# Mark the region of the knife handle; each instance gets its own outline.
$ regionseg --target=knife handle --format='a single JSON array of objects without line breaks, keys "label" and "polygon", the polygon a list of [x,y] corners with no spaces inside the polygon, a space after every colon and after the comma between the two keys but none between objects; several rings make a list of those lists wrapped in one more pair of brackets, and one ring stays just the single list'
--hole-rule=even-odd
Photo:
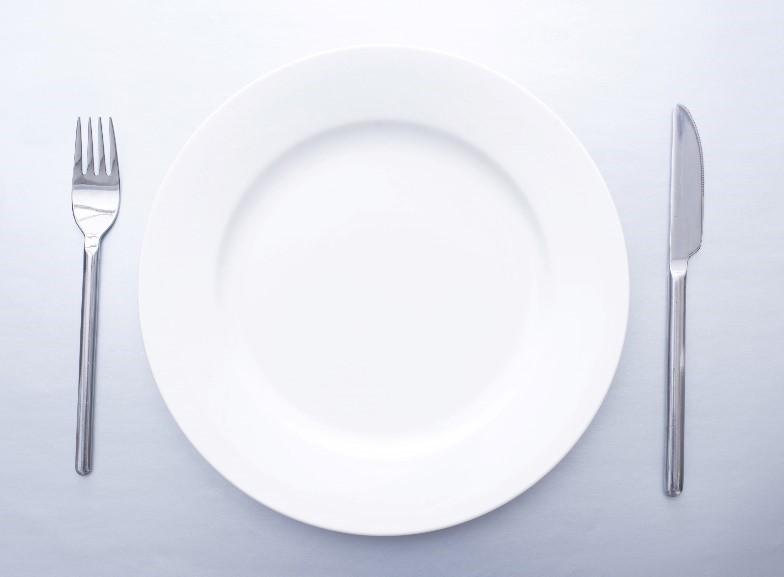
[{"label": "knife handle", "polygon": [[679,496],[683,489],[684,457],[685,370],[685,328],[686,282],[687,260],[670,262],[669,322],[668,410],[667,433],[666,474],[666,488],[668,496]]}]

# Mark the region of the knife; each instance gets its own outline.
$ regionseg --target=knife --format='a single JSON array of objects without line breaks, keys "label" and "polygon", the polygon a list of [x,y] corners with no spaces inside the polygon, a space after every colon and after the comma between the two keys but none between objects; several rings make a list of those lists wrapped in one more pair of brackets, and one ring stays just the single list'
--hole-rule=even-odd
[{"label": "knife", "polygon": [[670,278],[669,301],[669,351],[667,445],[666,466],[666,488],[668,496],[677,496],[682,492],[684,467],[685,357],[685,309],[687,264],[690,257],[699,250],[702,241],[704,184],[702,150],[697,129],[689,111],[683,105],[677,105],[673,111],[671,165],[669,263]]}]

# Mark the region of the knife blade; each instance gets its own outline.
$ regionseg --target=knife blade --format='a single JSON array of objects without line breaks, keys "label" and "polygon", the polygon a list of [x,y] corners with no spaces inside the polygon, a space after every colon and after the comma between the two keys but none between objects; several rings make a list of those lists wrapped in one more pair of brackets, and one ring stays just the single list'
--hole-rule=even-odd
[{"label": "knife blade", "polygon": [[686,107],[678,104],[673,111],[671,177],[670,261],[687,259],[700,248],[702,238],[704,189],[703,166],[701,144],[695,123]]},{"label": "knife blade", "polygon": [[703,228],[704,174],[701,142],[693,118],[685,106],[677,105],[673,111],[672,126],[672,155],[671,159],[669,264],[670,274],[668,401],[667,455],[666,460],[666,487],[668,496],[678,496],[683,490],[684,456],[685,387],[685,322],[686,276],[688,260],[701,246]]}]

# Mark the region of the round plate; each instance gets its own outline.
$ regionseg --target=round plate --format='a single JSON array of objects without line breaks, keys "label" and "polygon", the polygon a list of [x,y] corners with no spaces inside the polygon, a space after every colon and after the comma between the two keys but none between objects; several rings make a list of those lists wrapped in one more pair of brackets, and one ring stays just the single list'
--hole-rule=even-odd
[{"label": "round plate", "polygon": [[146,351],[163,398],[188,439],[223,476],[260,502],[298,520],[334,530],[363,534],[408,534],[438,529],[476,517],[512,499],[545,475],[576,442],[598,409],[611,383],[624,340],[628,306],[628,270],[623,235],[610,194],[589,155],[556,115],[517,84],[485,68],[442,53],[399,47],[365,47],[332,52],[299,61],[261,78],[230,99],[199,128],[176,159],[155,202],[144,241],[139,271],[139,309]]}]

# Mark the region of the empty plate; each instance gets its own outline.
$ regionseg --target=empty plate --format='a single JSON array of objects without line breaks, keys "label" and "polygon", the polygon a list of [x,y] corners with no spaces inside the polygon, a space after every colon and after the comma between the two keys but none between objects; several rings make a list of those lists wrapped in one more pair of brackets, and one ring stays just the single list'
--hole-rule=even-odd
[{"label": "empty plate", "polygon": [[385,535],[424,532],[466,521],[507,502],[543,477],[576,442],[598,409],[611,383],[624,340],[628,305],[628,270],[623,236],[612,199],[593,161],[568,128],[544,105],[515,83],[488,69],[445,54],[401,47],[364,47],[333,52],[298,61],[259,79],[226,102],[195,132],[173,164],[152,209],[139,265],[139,306],[145,346],[157,384],[173,416],[198,451],[233,484],[270,508],[313,525],[351,533]]}]

